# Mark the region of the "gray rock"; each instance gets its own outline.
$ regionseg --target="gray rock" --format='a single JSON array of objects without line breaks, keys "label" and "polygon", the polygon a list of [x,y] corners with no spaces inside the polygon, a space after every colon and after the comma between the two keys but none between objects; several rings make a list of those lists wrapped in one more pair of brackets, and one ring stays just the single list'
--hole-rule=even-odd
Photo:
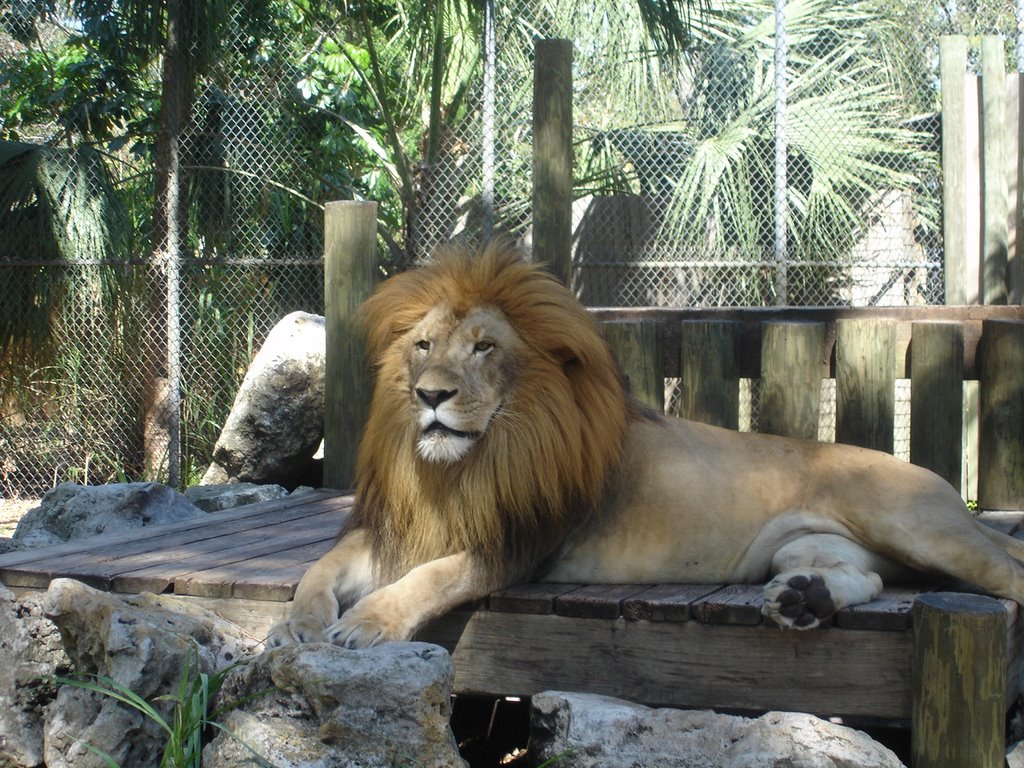
[{"label": "gray rock", "polygon": [[1006,756],[1006,768],[1024,768],[1024,742],[1019,741],[1013,744],[1007,749]]},{"label": "gray rock", "polygon": [[63,483],[46,493],[39,506],[27,512],[18,523],[12,539],[22,548],[44,546],[119,530],[178,521],[205,514],[182,495],[167,486],[156,483],[141,482],[92,486],[82,486],[71,483]]},{"label": "gray rock", "polygon": [[43,615],[39,594],[19,599],[11,592],[0,585],[0,649],[4,658],[0,668],[0,766],[26,768],[43,764],[43,721],[45,709],[56,697],[58,687],[50,680],[54,675],[67,674],[71,664],[62,647],[59,633],[55,625]]},{"label": "gray rock", "polygon": [[[45,613],[59,629],[63,645],[77,672],[104,675],[154,704],[165,719],[170,717],[174,703],[156,698],[178,693],[185,669],[210,675],[260,650],[262,646],[237,626],[194,604],[174,597],[153,595],[117,596],[99,591],[69,579],[54,579],[42,603]],[[158,724],[111,697],[66,685],[59,689],[55,703],[47,709],[44,727],[44,754],[48,768],[89,768],[106,764],[83,744],[89,744],[110,754],[119,765],[137,768],[158,767],[166,739]]]},{"label": "gray rock", "polygon": [[251,664],[234,671],[222,690],[226,699],[246,702],[223,720],[232,735],[219,734],[204,752],[203,768],[235,768],[257,764],[252,759],[253,750],[278,768],[384,768],[403,764],[423,768],[450,768],[467,765],[460,757],[449,724],[453,667],[445,649],[424,643],[392,643],[369,649],[354,651],[327,644],[291,646],[271,650]]},{"label": "gray rock", "polygon": [[800,713],[771,712],[755,720],[703,711],[652,709],[607,697],[585,694],[548,692],[532,697],[530,746],[537,763],[558,757],[557,768],[637,768],[648,765],[663,768],[903,768],[896,755],[861,732]]},{"label": "gray rock", "polygon": [[202,479],[203,485],[231,482],[277,483],[290,487],[307,481],[317,469],[313,457],[323,437],[324,403],[324,376],[326,341],[323,317],[296,311],[286,316],[273,328],[249,367],[213,452],[213,462]]},{"label": "gray rock", "polygon": [[194,505],[207,512],[214,512],[250,504],[277,499],[288,495],[288,491],[279,485],[273,484],[230,483],[213,485],[197,485],[186,489],[185,496]]}]

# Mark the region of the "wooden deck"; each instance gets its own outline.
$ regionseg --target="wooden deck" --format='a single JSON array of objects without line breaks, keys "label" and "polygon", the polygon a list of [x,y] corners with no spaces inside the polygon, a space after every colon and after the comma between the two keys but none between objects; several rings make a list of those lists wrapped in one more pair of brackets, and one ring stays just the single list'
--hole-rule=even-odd
[{"label": "wooden deck", "polygon": [[[418,638],[443,644],[455,657],[457,691],[528,695],[547,689],[591,691],[656,705],[753,710],[783,709],[829,715],[905,720],[911,716],[911,609],[917,590],[890,588],[874,603],[840,611],[831,627],[809,632],[784,632],[761,621],[759,587],[730,585],[611,585],[530,584],[498,592],[480,605],[460,609],[425,629]],[[330,547],[353,497],[333,491],[318,490],[165,525],[0,556],[0,581],[17,593],[46,589],[52,578],[71,577],[106,591],[172,593],[201,603],[262,637],[273,623],[285,617],[296,585],[307,567]],[[1008,611],[1008,701],[1019,693],[1017,662],[1021,631],[1016,603],[1003,601]],[[1019,516],[993,518],[990,523],[1010,532],[1019,526]]]}]

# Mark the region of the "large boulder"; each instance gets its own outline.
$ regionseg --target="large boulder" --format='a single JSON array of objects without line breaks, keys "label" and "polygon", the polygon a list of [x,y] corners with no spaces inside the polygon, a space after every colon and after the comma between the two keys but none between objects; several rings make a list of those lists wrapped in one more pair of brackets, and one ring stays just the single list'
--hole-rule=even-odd
[{"label": "large boulder", "polygon": [[202,479],[203,485],[231,482],[277,483],[290,488],[300,484],[318,485],[318,463],[313,457],[323,437],[326,337],[323,317],[296,311],[286,316],[273,328],[249,367],[213,452],[213,462]]},{"label": "large boulder", "polygon": [[43,764],[43,722],[46,709],[56,696],[57,688],[52,676],[68,673],[70,662],[62,647],[59,633],[55,625],[42,614],[41,595],[31,595],[19,600],[12,592],[0,585],[0,648],[3,658],[0,668],[0,766],[28,768]]},{"label": "large boulder", "polygon": [[45,494],[38,507],[27,512],[19,522],[12,539],[22,548],[44,546],[97,535],[108,532],[157,524],[176,522],[205,514],[182,495],[169,487],[158,483],[140,482],[89,486],[82,486],[72,483],[62,483]]},{"label": "large boulder", "polygon": [[[165,719],[170,718],[174,702],[158,698],[178,695],[185,672],[211,675],[261,650],[262,646],[239,627],[192,603],[175,597],[150,595],[120,596],[105,593],[69,579],[54,579],[42,603],[46,616],[58,627],[64,648],[77,672],[104,676],[153,704]],[[92,768],[108,764],[85,744],[108,753],[119,765],[137,768],[158,767],[166,740],[165,733],[154,720],[109,696],[69,685],[60,688],[54,703],[47,708],[44,726],[44,751],[47,768]]]},{"label": "large boulder", "polygon": [[641,765],[656,765],[662,768],[904,768],[897,756],[864,733],[805,714],[772,712],[755,719],[732,716],[712,712],[652,709],[613,698],[587,694],[547,692],[532,697],[530,746],[537,763],[555,758],[558,768],[626,768]]},{"label": "large boulder", "polygon": [[278,768],[387,768],[398,765],[414,765],[423,768],[453,768],[466,765],[460,756],[449,723],[453,671],[451,659],[443,648],[423,643],[392,643],[364,650],[350,650],[327,644],[312,644],[277,648],[233,672],[221,691],[226,700],[245,702],[222,719],[230,734],[219,734],[203,753],[204,768],[232,768],[249,764],[253,750]]}]

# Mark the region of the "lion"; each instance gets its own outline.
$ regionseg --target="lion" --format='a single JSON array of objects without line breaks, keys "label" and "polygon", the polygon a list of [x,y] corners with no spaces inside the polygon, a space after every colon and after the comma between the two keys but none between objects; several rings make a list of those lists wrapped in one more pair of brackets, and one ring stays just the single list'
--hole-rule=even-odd
[{"label": "lion", "polygon": [[594,319],[566,288],[508,244],[497,243],[477,253],[450,248],[428,265],[386,280],[363,306],[376,385],[357,458],[355,503],[335,544],[300,580],[289,619],[271,629],[269,646],[320,640],[354,648],[410,638],[425,622],[500,588],[530,580],[578,583],[764,583],[763,613],[782,628],[812,629],[845,607],[867,602],[879,594],[884,582],[917,572],[949,574],[1002,597],[1024,601],[1024,544],[975,521],[957,491],[934,473],[884,453],[863,448],[734,431],[657,414],[632,398]]}]

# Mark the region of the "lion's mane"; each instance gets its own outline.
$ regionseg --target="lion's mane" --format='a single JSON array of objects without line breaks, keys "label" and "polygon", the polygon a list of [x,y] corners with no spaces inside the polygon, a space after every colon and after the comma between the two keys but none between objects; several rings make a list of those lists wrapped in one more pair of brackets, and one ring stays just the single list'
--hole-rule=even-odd
[{"label": "lion's mane", "polygon": [[[555,553],[572,528],[592,511],[620,459],[627,422],[628,404],[618,367],[593,318],[561,284],[539,266],[526,261],[517,249],[498,242],[475,254],[452,247],[440,253],[430,266],[405,272],[386,281],[363,306],[369,358],[375,370],[374,395],[358,454],[355,508],[348,524],[368,529],[386,579],[394,578],[417,564],[459,551],[472,551],[495,570],[516,577],[528,576],[545,557]],[[486,434],[462,461],[449,465],[427,462],[416,454],[417,429],[408,388],[402,382],[408,350],[397,342],[434,307],[445,303],[458,314],[478,306],[497,307],[520,337],[527,351],[515,360],[513,393],[492,421]]]}]

